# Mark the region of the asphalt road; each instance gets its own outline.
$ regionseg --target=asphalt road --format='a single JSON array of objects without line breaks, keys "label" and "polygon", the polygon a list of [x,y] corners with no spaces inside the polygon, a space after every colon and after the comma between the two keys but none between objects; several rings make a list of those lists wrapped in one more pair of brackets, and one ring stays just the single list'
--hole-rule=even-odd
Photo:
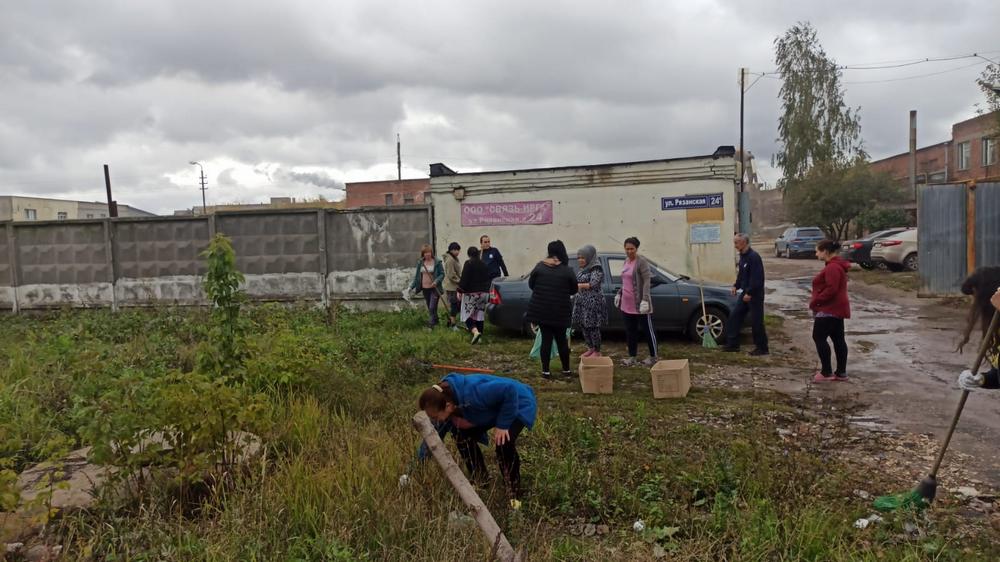
[{"label": "asphalt road", "polygon": [[[881,286],[852,281],[848,284],[853,315],[846,325],[849,350],[848,370],[851,382],[813,384],[809,391],[844,394],[860,402],[868,410],[865,423],[890,427],[909,433],[931,434],[939,440],[944,437],[961,394],[955,384],[958,374],[975,360],[978,337],[960,354],[954,351],[965,323],[966,305],[941,299],[918,299],[915,295]],[[819,364],[811,334],[812,319],[807,307],[812,278],[820,269],[821,263],[813,259],[784,259],[764,257],[768,280],[767,312],[785,317],[784,328],[791,342],[775,342],[779,353],[786,353],[795,360],[777,385],[786,392],[804,392]],[[951,446],[975,458],[975,471],[994,482],[1000,479],[1000,391],[973,392],[967,403]]]}]

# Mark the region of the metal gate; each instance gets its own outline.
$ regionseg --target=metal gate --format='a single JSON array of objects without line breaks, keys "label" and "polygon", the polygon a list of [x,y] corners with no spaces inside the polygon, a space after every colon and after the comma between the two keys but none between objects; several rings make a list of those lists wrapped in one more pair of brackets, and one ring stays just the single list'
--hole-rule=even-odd
[{"label": "metal gate", "polygon": [[920,293],[927,296],[953,294],[958,293],[962,282],[967,275],[966,246],[967,189],[964,184],[927,185],[920,189],[918,197],[918,250],[921,287]]},{"label": "metal gate", "polygon": [[1000,182],[978,184],[975,191],[975,259],[975,267],[1000,265]]}]

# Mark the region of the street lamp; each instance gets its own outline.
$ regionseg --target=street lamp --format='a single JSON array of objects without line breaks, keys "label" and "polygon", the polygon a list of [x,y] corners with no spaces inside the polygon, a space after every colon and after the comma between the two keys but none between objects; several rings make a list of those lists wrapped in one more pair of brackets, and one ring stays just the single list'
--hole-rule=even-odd
[{"label": "street lamp", "polygon": [[200,188],[202,193],[203,203],[203,214],[207,215],[206,197],[205,193],[206,189],[206,178],[204,172],[203,165],[196,161],[190,161],[189,164],[199,166],[200,170]]}]

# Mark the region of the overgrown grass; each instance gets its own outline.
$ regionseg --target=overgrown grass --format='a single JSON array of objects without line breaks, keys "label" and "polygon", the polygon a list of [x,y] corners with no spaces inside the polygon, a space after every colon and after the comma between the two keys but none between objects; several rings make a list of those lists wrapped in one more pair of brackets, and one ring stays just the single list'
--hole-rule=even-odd
[{"label": "overgrown grass", "polygon": [[[951,519],[942,513],[919,539],[904,536],[902,515],[862,532],[850,524],[871,509],[849,493],[854,487],[880,481],[881,475],[853,475],[839,454],[844,426],[830,436],[785,440],[775,427],[798,423],[800,408],[778,394],[731,392],[695,386],[686,400],[656,401],[651,398],[648,370],[618,369],[614,395],[582,395],[576,382],[540,381],[536,362],[526,357],[531,341],[489,331],[482,346],[469,347],[465,332],[425,331],[423,316],[417,312],[356,314],[340,310],[334,316],[308,307],[261,306],[249,309],[243,386],[266,399],[265,454],[239,474],[233,487],[206,497],[197,513],[181,513],[169,499],[152,497],[136,505],[104,504],[92,513],[63,520],[51,530],[72,558],[104,560],[485,560],[490,552],[476,529],[449,525],[449,512],[462,507],[434,464],[412,465],[418,438],[409,425],[418,392],[445,373],[428,367],[433,361],[497,369],[535,386],[539,401],[538,424],[519,441],[527,496],[521,511],[509,510],[502,484],[481,491],[515,546],[524,548],[533,560],[652,560],[655,548],[677,560],[921,560],[996,559],[1000,552],[988,533],[954,541]],[[199,345],[209,336],[206,311],[162,309],[143,311],[70,311],[36,316],[6,317],[0,328],[0,456],[15,470],[87,443],[82,416],[94,397],[132,376],[154,378],[192,372]],[[695,364],[762,365],[759,359],[704,350],[697,345],[671,339],[660,350],[665,357],[690,357]],[[607,524],[610,533],[591,537],[579,533],[580,525]],[[413,484],[400,490],[397,476],[411,469]],[[645,534],[631,530],[637,518],[647,523]]]},{"label": "overgrown grass", "polygon": [[852,269],[850,273],[851,278],[872,285],[882,285],[894,289],[907,292],[916,293],[920,287],[920,282],[919,273],[906,271],[900,272],[893,272],[885,270],[876,269],[870,270],[856,269]]}]

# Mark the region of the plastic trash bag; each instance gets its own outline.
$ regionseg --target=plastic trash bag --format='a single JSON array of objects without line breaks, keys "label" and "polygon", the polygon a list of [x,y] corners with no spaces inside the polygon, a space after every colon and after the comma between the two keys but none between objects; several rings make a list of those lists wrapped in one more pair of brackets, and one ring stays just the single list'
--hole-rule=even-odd
[{"label": "plastic trash bag", "polygon": [[[535,331],[535,336],[533,345],[529,354],[529,358],[540,359],[542,339],[541,329],[540,328]],[[558,351],[557,346],[553,344],[551,349],[550,358],[556,358],[558,355]],[[568,342],[571,338],[572,328],[566,330],[566,336]]]}]

